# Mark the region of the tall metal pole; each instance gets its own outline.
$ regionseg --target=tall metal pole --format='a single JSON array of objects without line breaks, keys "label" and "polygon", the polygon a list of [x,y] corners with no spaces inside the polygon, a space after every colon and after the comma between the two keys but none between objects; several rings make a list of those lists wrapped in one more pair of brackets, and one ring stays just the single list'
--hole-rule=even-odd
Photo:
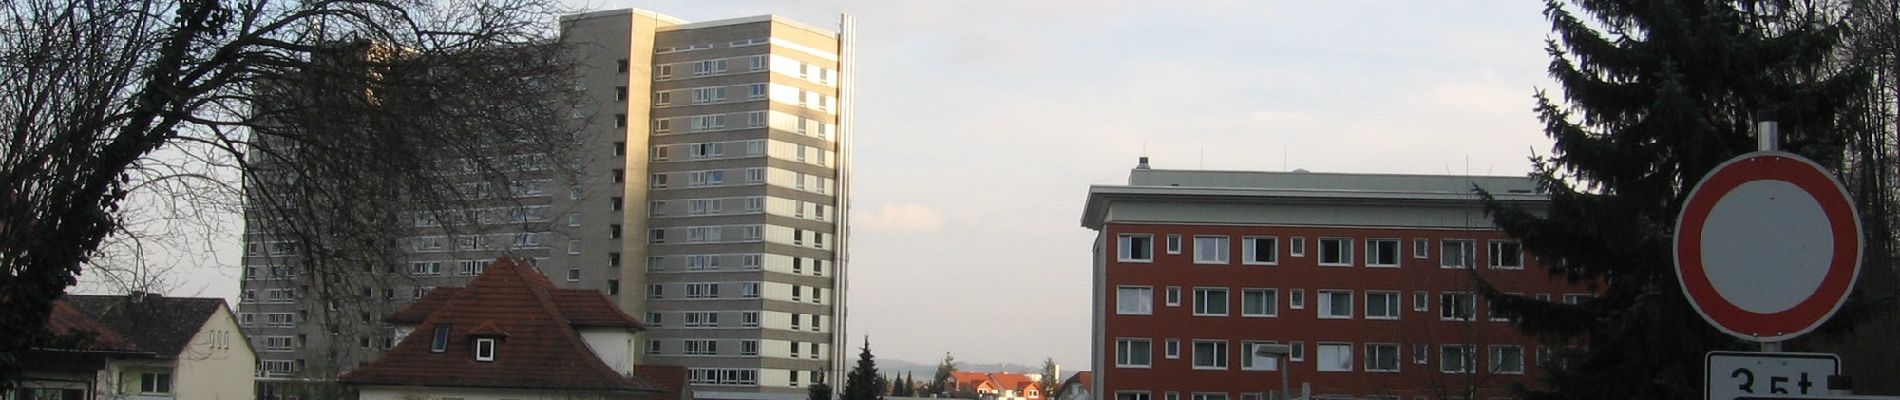
[{"label": "tall metal pole", "polygon": [[[1778,151],[1779,132],[1775,114],[1771,111],[1762,113],[1761,120],[1757,122],[1758,151]],[[1780,352],[1782,347],[1780,342],[1760,342],[1761,352]]]},{"label": "tall metal pole", "polygon": [[1290,367],[1288,360],[1290,353],[1276,357],[1281,366],[1280,370],[1282,381],[1281,399],[1286,400],[1290,399],[1290,387],[1289,383]]}]

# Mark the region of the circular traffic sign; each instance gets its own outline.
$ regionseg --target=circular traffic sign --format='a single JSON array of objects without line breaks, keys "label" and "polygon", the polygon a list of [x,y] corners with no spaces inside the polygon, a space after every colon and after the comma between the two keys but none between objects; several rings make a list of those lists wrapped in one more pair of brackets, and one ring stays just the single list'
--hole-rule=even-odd
[{"label": "circular traffic sign", "polygon": [[1787,152],[1752,152],[1726,162],[1707,175],[1691,191],[1676,224],[1674,254],[1678,279],[1692,306],[1717,329],[1744,339],[1765,342],[1782,341],[1807,333],[1834,314],[1846,298],[1858,274],[1863,244],[1857,213],[1843,186],[1814,162]]}]

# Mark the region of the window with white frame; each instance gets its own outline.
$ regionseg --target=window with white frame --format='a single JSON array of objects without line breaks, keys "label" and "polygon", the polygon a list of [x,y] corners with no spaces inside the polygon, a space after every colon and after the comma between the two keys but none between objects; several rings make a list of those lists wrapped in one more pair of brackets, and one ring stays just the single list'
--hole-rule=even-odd
[{"label": "window with white frame", "polygon": [[1472,350],[1471,346],[1465,345],[1442,345],[1440,349],[1439,361],[1440,367],[1440,372],[1447,373],[1470,373],[1474,371]]},{"label": "window with white frame", "polygon": [[1194,262],[1198,264],[1228,264],[1230,250],[1229,237],[1225,236],[1195,236]]},{"label": "window with white frame", "polygon": [[1397,344],[1389,343],[1366,343],[1365,348],[1365,370],[1373,372],[1399,372],[1399,348]]},{"label": "window with white frame", "polygon": [[755,327],[759,326],[760,320],[760,313],[756,311],[741,312],[741,327]]},{"label": "window with white frame", "polygon": [[1183,242],[1182,235],[1178,234],[1168,234],[1165,239],[1166,240],[1165,244],[1166,252],[1171,255],[1181,254],[1183,247]]},{"label": "window with white frame", "polygon": [[1471,240],[1453,240],[1449,239],[1441,241],[1441,268],[1452,269],[1467,269],[1471,267],[1475,253],[1475,242]]},{"label": "window with white frame", "polygon": [[1276,237],[1255,236],[1243,237],[1243,264],[1258,265],[1277,265],[1278,243]]},{"label": "window with white frame", "polygon": [[1152,314],[1153,295],[1151,287],[1143,287],[1123,286],[1117,288],[1117,314],[1128,315],[1147,315]]},{"label": "window with white frame", "polygon": [[1181,289],[1177,286],[1171,286],[1166,288],[1165,299],[1165,304],[1168,306],[1179,306],[1181,302]]},{"label": "window with white frame", "polygon": [[1289,239],[1289,252],[1292,257],[1305,257],[1306,242],[1304,237],[1296,236]]},{"label": "window with white frame", "polygon": [[1145,368],[1151,366],[1151,340],[1143,338],[1144,339],[1118,339],[1116,346],[1116,367],[1138,367]]},{"label": "window with white frame", "polygon": [[1120,234],[1118,238],[1118,261],[1127,262],[1149,262],[1153,261],[1152,246],[1152,235],[1146,234]]},{"label": "window with white frame", "polygon": [[718,313],[714,312],[690,312],[684,313],[685,317],[684,325],[688,327],[714,327],[718,326]]},{"label": "window with white frame", "polygon": [[1351,266],[1353,262],[1353,238],[1319,238],[1319,266]]},{"label": "window with white frame", "polygon": [[477,338],[475,356],[476,361],[493,361],[496,354],[496,340],[492,338]]},{"label": "window with white frame", "polygon": [[1412,309],[1416,312],[1424,312],[1429,311],[1430,302],[1429,301],[1429,291],[1415,291],[1412,300]]},{"label": "window with white frame", "polygon": [[1228,395],[1225,393],[1197,392],[1191,395],[1191,400],[1228,400]]},{"label": "window with white frame", "polygon": [[1506,374],[1522,374],[1525,370],[1524,352],[1522,346],[1510,345],[1495,345],[1489,347],[1489,364],[1491,373]]},{"label": "window with white frame", "polygon": [[1474,294],[1461,292],[1447,292],[1441,294],[1439,303],[1441,316],[1441,320],[1454,321],[1470,321],[1475,315],[1476,300]]},{"label": "window with white frame", "polygon": [[1224,288],[1196,288],[1194,291],[1194,305],[1193,314],[1197,316],[1224,316],[1228,314],[1227,307],[1228,290]]},{"label": "window with white frame", "polygon": [[717,59],[715,60],[705,60],[692,63],[693,75],[698,76],[725,72],[727,69],[727,62],[723,59]]},{"label": "window with white frame", "polygon": [[1366,242],[1366,265],[1370,267],[1395,267],[1399,266],[1400,251],[1400,243],[1398,239],[1368,239]]},{"label": "window with white frame", "polygon": [[1581,304],[1595,297],[1594,295],[1588,294],[1564,294],[1561,301],[1565,304],[1569,304],[1574,305]]},{"label": "window with white frame", "polygon": [[1293,362],[1303,362],[1305,359],[1305,349],[1303,341],[1292,341],[1289,345],[1289,360]]},{"label": "window with white frame", "polygon": [[1351,343],[1337,343],[1323,342],[1316,345],[1316,369],[1321,372],[1348,372],[1354,369],[1353,347]]},{"label": "window with white frame", "polygon": [[1413,258],[1420,259],[1427,259],[1429,255],[1430,240],[1425,238],[1413,239],[1412,250]]},{"label": "window with white frame", "polygon": [[1412,344],[1413,350],[1413,361],[1415,364],[1424,365],[1429,364],[1431,348],[1430,344],[1418,343]]},{"label": "window with white frame", "polygon": [[1488,267],[1495,269],[1504,269],[1511,270],[1523,268],[1522,245],[1516,241],[1488,241]]},{"label": "window with white frame", "polygon": [[748,85],[748,99],[754,99],[752,100],[762,99],[767,97],[767,84],[760,83],[758,84],[752,84]]},{"label": "window with white frame", "polygon": [[1400,292],[1394,291],[1381,291],[1367,290],[1366,295],[1366,319],[1390,320],[1399,318],[1400,302]]},{"label": "window with white frame", "polygon": [[1277,371],[1279,362],[1276,357],[1267,355],[1261,355],[1261,351],[1265,346],[1278,343],[1273,341],[1244,341],[1241,350],[1242,370],[1261,371]]},{"label": "window with white frame", "polygon": [[1193,345],[1192,364],[1194,369],[1200,370],[1219,369],[1227,369],[1229,364],[1228,360],[1229,354],[1227,341],[1204,340],[1194,340]]},{"label": "window with white frame", "polygon": [[1289,292],[1289,308],[1294,309],[1305,309],[1305,293],[1303,289],[1291,289]]},{"label": "window with white frame", "polygon": [[1115,400],[1152,400],[1149,392],[1121,391],[1115,392]]},{"label": "window with white frame", "polygon": [[686,285],[687,291],[686,298],[719,298],[719,284],[715,283],[692,283]]},{"label": "window with white frame", "polygon": [[582,274],[580,268],[570,268],[567,272],[566,279],[570,282],[576,282],[581,280],[581,276]]},{"label": "window with white frame", "polygon": [[1349,290],[1318,290],[1319,312],[1318,317],[1324,319],[1351,319],[1354,313],[1353,308],[1353,292]]},{"label": "window with white frame", "polygon": [[1272,317],[1277,316],[1277,289],[1243,289],[1241,301],[1242,309],[1241,315],[1248,317]]},{"label": "window with white frame", "polygon": [[709,339],[688,339],[684,341],[683,350],[683,354],[690,355],[717,355],[717,341]]},{"label": "window with white frame", "polygon": [[726,87],[708,87],[706,88],[696,88],[691,90],[691,100],[693,104],[704,104],[717,102],[725,100],[726,94]]},{"label": "window with white frame", "polygon": [[746,340],[741,340],[739,354],[743,356],[757,356],[759,353],[759,341],[754,339],[750,339]]},{"label": "window with white frame", "polygon": [[646,348],[646,354],[660,354],[662,351],[662,342],[659,340],[648,340]]},{"label": "window with white frame", "polygon": [[1180,356],[1180,340],[1171,338],[1165,340],[1164,351],[1164,357],[1168,359],[1178,359]]},{"label": "window with white frame", "polygon": [[745,142],[746,150],[746,154],[749,156],[759,156],[765,153],[765,140],[752,140]]}]

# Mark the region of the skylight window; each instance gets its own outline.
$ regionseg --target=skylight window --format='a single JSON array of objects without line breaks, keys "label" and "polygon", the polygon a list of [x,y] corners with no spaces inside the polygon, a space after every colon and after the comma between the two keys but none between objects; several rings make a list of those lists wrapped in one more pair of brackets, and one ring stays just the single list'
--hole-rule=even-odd
[{"label": "skylight window", "polygon": [[431,351],[437,353],[441,353],[446,352],[448,345],[450,325],[444,324],[435,326]]}]

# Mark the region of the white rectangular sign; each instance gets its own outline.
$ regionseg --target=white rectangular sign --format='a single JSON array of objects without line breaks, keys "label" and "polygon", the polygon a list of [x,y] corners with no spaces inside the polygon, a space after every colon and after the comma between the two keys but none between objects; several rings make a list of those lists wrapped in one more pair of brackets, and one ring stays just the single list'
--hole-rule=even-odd
[{"label": "white rectangular sign", "polygon": [[1839,374],[1840,359],[1835,354],[1812,353],[1779,353],[1723,352],[1709,352],[1705,359],[1705,388],[1706,398],[1712,400],[1731,400],[1744,397],[1787,395],[1798,396],[1826,395],[1829,376]]}]

